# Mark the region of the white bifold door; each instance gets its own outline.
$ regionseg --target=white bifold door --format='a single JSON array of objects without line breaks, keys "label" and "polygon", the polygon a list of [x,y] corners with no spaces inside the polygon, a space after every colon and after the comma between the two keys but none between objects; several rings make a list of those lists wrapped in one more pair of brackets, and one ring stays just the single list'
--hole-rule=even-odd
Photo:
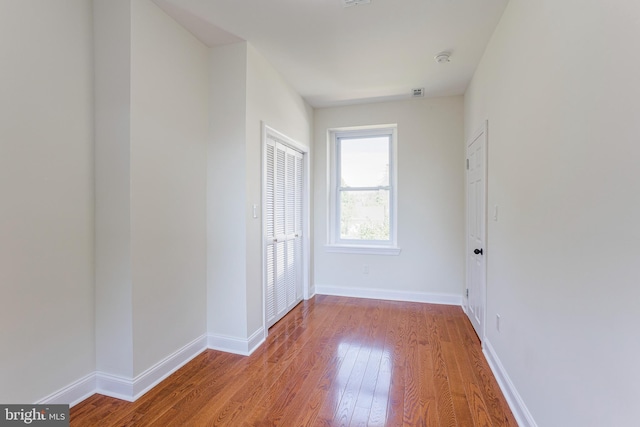
[{"label": "white bifold door", "polygon": [[265,266],[266,270],[265,305],[267,327],[271,327],[302,300],[302,280],[303,248],[302,241],[303,219],[303,183],[304,177],[303,164],[303,154],[267,136],[266,146],[265,243]]}]

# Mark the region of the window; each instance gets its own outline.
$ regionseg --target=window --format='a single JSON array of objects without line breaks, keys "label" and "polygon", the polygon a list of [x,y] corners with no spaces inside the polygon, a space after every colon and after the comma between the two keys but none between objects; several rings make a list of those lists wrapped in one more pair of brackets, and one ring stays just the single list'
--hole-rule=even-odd
[{"label": "window", "polygon": [[396,202],[396,129],[395,124],[362,128],[336,129],[329,131],[330,210],[329,215],[329,234],[327,250],[337,252],[347,252],[397,255],[401,251],[397,248],[396,231],[396,219],[397,215]]}]

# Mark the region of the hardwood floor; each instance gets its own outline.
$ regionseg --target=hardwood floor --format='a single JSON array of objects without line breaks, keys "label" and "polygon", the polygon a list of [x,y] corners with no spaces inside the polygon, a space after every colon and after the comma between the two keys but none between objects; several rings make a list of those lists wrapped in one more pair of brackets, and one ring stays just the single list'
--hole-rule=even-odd
[{"label": "hardwood floor", "polygon": [[479,340],[460,307],[322,296],[316,296],[313,300],[303,302],[271,329],[266,343],[248,357],[207,350],[132,404],[96,394],[71,409],[71,426],[332,426],[518,426],[481,352]]}]

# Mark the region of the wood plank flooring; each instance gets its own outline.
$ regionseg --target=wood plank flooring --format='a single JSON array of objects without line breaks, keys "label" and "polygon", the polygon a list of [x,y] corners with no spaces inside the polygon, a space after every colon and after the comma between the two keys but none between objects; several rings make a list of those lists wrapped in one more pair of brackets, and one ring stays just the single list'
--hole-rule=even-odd
[{"label": "wood plank flooring", "polygon": [[460,307],[325,296],[317,296],[309,301],[304,301],[272,328],[266,343],[248,357],[207,350],[132,404],[96,394],[71,409],[71,426],[384,426],[496,426],[518,426],[481,352],[479,340]]}]

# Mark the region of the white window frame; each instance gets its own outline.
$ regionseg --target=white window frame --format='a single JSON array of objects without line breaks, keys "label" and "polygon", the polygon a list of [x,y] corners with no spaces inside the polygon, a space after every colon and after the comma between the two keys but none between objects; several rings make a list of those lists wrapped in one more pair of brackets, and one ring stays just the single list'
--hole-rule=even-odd
[{"label": "white window frame", "polygon": [[[327,142],[328,176],[328,205],[327,244],[325,248],[327,252],[386,255],[399,255],[401,250],[397,243],[397,195],[398,191],[397,180],[397,125],[393,124],[378,125],[328,129]],[[390,136],[389,171],[389,181],[390,203],[389,209],[390,225],[390,241],[346,239],[340,238],[340,212],[339,159],[338,146],[340,138],[372,137],[379,135]]]}]

